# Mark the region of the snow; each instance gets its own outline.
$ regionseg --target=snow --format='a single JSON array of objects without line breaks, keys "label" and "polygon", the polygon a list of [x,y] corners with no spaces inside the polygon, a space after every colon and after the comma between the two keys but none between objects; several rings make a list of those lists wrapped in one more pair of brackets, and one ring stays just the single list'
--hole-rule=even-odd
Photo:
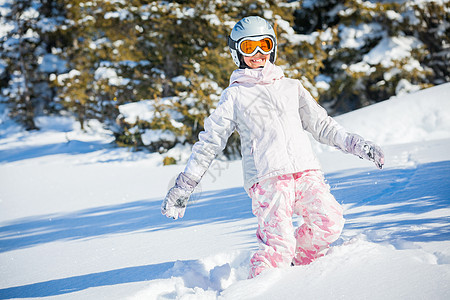
[{"label": "snow", "polygon": [[57,80],[57,81],[59,85],[63,85],[65,80],[75,78],[73,77],[80,76],[81,74],[81,72],[77,70],[73,69],[67,73],[62,74],[60,75],[50,74],[50,80]]},{"label": "snow", "polygon": [[380,25],[376,23],[370,24],[361,24],[357,26],[349,27],[344,26],[340,26],[340,30],[339,37],[341,41],[340,44],[341,47],[346,48],[360,49],[362,47],[366,44],[366,40],[371,39],[377,38],[379,36],[382,29]]},{"label": "snow", "polygon": [[152,143],[160,141],[168,141],[175,142],[176,138],[175,134],[171,131],[167,130],[160,130],[162,129],[153,130],[147,129],[149,130],[145,130],[144,135],[143,133],[141,137],[144,144],[145,145],[149,145]]},{"label": "snow", "polygon": [[123,85],[127,85],[130,81],[130,79],[125,79],[120,76],[118,76],[115,69],[113,68],[103,67],[99,67],[95,72],[94,76],[95,80],[103,80],[101,79],[108,80],[108,81],[110,85],[118,86]]},{"label": "snow", "polygon": [[[126,122],[130,124],[134,124],[139,120],[143,121],[152,122],[153,119],[158,112],[155,112],[154,105],[170,106],[170,103],[173,102],[180,101],[180,97],[166,97],[159,100],[157,105],[154,100],[142,100],[142,101],[124,104],[119,106],[120,115],[119,118],[123,117]],[[184,126],[181,122],[175,121],[181,119],[181,114],[173,110],[165,109],[164,112],[170,114],[171,118],[170,121],[172,126],[179,129]],[[159,131],[162,133],[163,131]],[[191,100],[194,101],[194,99]]]},{"label": "snow", "polygon": [[[7,119],[4,105],[0,109],[0,299],[34,298],[45,299],[375,299],[450,299],[450,153],[450,82],[439,86],[397,97],[335,118],[346,128],[380,144],[386,153],[386,167],[379,171],[370,163],[331,148],[314,144],[333,193],[345,210],[346,223],[342,236],[325,256],[310,265],[270,270],[251,280],[247,280],[249,259],[257,247],[255,234],[256,222],[251,213],[251,202],[243,189],[241,161],[216,160],[205,175],[192,198],[184,219],[175,221],[160,215],[160,202],[184,165],[161,166],[163,154],[130,151],[112,146],[112,133],[103,129],[99,122],[89,122],[85,132],[69,117],[38,117],[40,131],[24,132]],[[190,147],[180,146],[172,150],[186,159]]]},{"label": "snow", "polygon": [[368,75],[376,71],[376,68],[372,67],[368,64],[364,62],[358,62],[360,63],[353,64],[349,66],[350,71],[357,73],[358,72],[365,73]]},{"label": "snow", "polygon": [[[383,145],[389,145],[409,143],[412,141],[417,142],[422,142],[447,138],[450,133],[450,101],[449,84],[445,84],[434,87],[432,95],[427,89],[399,97],[394,97],[387,101],[381,102],[336,118],[346,129],[353,132],[357,132],[365,137]],[[373,115],[373,118],[368,118],[367,115]]]},{"label": "snow", "polygon": [[125,20],[132,17],[132,15],[129,11],[124,9],[121,9],[117,11],[106,12],[104,16],[104,19],[108,19],[117,18],[121,20]]},{"label": "snow", "polygon": [[385,37],[381,40],[377,46],[372,49],[369,53],[364,56],[363,60],[368,63],[372,65],[381,64],[386,67],[393,66],[393,60],[400,60],[406,58],[410,56],[412,50],[421,47],[421,42],[414,37],[405,37],[399,36],[397,37]]}]

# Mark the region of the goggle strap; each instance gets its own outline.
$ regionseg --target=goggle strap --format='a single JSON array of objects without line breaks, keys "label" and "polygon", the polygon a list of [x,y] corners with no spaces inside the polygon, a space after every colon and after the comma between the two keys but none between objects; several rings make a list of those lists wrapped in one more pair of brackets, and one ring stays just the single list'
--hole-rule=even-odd
[{"label": "goggle strap", "polygon": [[228,36],[228,45],[231,49],[236,50],[236,46],[237,42],[232,39],[231,36]]}]

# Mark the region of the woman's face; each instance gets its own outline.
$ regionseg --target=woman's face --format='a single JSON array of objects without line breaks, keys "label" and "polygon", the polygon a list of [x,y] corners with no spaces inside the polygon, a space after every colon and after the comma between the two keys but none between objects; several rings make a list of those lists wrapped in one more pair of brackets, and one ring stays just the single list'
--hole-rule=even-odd
[{"label": "woman's face", "polygon": [[254,56],[248,57],[249,56],[244,56],[244,61],[250,68],[254,69],[262,67],[264,67],[265,63],[270,59],[270,54],[263,54],[259,52],[257,52]]}]

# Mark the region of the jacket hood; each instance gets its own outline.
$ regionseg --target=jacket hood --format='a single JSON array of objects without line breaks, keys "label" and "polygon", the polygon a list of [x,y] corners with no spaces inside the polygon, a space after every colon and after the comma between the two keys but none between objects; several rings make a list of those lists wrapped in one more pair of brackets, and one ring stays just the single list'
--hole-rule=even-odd
[{"label": "jacket hood", "polygon": [[281,79],[285,76],[281,68],[267,61],[263,68],[253,69],[238,69],[234,71],[231,75],[230,80],[230,85],[234,83],[264,84],[270,84],[277,80]]}]

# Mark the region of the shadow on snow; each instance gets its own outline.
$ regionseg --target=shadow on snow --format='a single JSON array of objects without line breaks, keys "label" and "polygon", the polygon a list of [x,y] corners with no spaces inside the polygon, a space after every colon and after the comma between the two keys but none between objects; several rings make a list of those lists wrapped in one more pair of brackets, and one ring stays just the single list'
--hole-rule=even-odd
[{"label": "shadow on snow", "polygon": [[91,141],[87,142],[76,140],[72,140],[62,143],[29,146],[19,147],[12,150],[11,149],[5,150],[0,150],[0,163],[8,163],[13,162],[40,157],[53,155],[64,154],[76,155],[79,154],[85,154],[100,150],[111,148],[110,144],[106,144],[102,142],[96,142]]},{"label": "shadow on snow", "polygon": [[[389,232],[387,236],[383,235],[378,239],[394,241],[398,239],[419,242],[450,240],[450,215],[444,212],[436,213],[440,209],[450,208],[450,161],[445,161],[418,165],[416,168],[383,170],[384,171],[363,172],[349,177],[338,173],[330,174],[327,179],[338,202],[348,205],[347,211],[345,215],[347,222],[344,229],[378,232]],[[378,240],[375,234],[374,241]]]},{"label": "shadow on snow", "polygon": [[[173,228],[193,226],[199,224],[219,222],[228,222],[252,217],[251,210],[251,201],[243,189],[240,187],[219,191],[205,192],[201,193],[201,198],[189,204],[184,218],[176,221],[162,216],[160,209],[161,199],[137,201],[118,205],[95,208],[62,215],[50,215],[33,217],[16,220],[8,224],[0,224],[0,253],[17,249],[35,246],[40,244],[63,240],[74,240],[90,238],[111,234],[127,233],[137,231],[158,231]],[[199,195],[194,194],[192,198],[197,199]]]},{"label": "shadow on snow", "polygon": [[66,294],[83,290],[94,287],[107,286],[128,283],[147,281],[155,279],[163,279],[167,277],[166,272],[175,265],[173,262],[169,262],[159,264],[131,267],[84,275],[64,278],[31,284],[15,287],[0,289],[0,299],[23,298],[46,297]]}]

